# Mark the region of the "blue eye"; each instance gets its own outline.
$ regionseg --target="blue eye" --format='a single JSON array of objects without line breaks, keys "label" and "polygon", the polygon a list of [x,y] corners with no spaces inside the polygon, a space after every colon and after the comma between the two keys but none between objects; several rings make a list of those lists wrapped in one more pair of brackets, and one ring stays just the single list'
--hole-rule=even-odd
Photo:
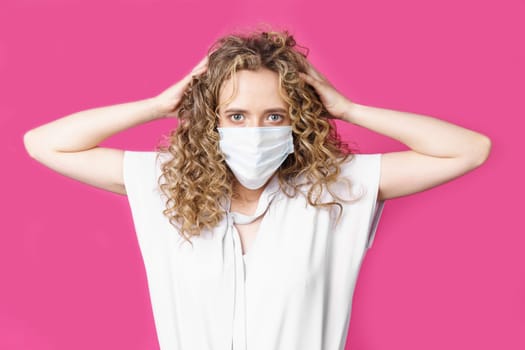
[{"label": "blue eye", "polygon": [[230,114],[230,119],[232,119],[234,121],[240,121],[244,118],[242,114],[232,114],[231,116]]},{"label": "blue eye", "polygon": [[283,116],[279,114],[270,114],[268,118],[270,120],[276,122],[274,121],[279,121],[283,119]]}]

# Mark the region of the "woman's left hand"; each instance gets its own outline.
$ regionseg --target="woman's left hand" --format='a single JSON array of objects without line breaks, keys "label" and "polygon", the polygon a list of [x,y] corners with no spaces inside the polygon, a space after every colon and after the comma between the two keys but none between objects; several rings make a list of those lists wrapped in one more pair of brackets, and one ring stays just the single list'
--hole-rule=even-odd
[{"label": "woman's left hand", "polygon": [[299,72],[300,77],[304,79],[309,84],[315,88],[320,97],[323,104],[332,117],[345,120],[345,112],[347,113],[352,102],[350,101],[338,91],[335,88],[318,70],[314,68],[312,64],[308,62],[307,74]]}]

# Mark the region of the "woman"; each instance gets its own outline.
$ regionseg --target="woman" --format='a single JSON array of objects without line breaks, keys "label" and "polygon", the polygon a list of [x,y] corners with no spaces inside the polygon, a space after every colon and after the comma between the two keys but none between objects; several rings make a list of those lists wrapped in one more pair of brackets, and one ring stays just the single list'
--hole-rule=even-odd
[{"label": "woman", "polygon": [[[203,60],[183,79],[158,95],[144,100],[78,112],[28,131],[23,139],[31,157],[60,173],[91,185],[128,196],[147,275],[160,349],[344,349],[349,324],[354,287],[366,251],[371,245],[385,200],[423,191],[456,178],[479,166],[487,159],[492,144],[485,135],[431,117],[356,104],[341,94],[311,65],[287,32],[255,32],[248,34],[232,34],[217,40]],[[111,135],[136,125],[165,117],[177,117],[181,120],[165,145],[160,145],[155,152],[136,152],[100,147],[99,143]],[[333,122],[335,118],[370,129],[406,144],[411,150],[379,154],[357,154],[338,138]]]}]

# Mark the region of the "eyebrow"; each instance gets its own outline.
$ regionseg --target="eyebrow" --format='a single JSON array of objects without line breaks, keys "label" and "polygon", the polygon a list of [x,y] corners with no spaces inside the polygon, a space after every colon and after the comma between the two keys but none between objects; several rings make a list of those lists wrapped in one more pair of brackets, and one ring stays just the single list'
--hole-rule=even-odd
[{"label": "eyebrow", "polygon": [[[267,113],[269,113],[278,112],[286,114],[288,112],[286,109],[282,108],[269,108],[271,109],[266,109],[262,112]],[[233,108],[231,108],[226,110],[225,109],[224,113],[248,113],[248,111],[243,109]]]}]

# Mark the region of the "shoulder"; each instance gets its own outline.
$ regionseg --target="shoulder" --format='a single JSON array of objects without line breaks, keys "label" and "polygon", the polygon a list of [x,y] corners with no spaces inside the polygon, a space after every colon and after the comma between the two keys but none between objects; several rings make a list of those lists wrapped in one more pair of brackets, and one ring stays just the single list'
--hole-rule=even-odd
[{"label": "shoulder", "polygon": [[165,162],[166,155],[157,151],[140,151],[124,150],[123,167],[123,177],[126,188],[140,188],[147,187],[149,184],[154,186],[157,184],[157,180],[162,172],[162,163]]},{"label": "shoulder", "polygon": [[124,162],[131,166],[134,165],[144,164],[151,163],[153,159],[157,158],[158,152],[152,151],[139,151],[125,150],[124,153]]},{"label": "shoulder", "polygon": [[381,162],[382,153],[372,153],[368,154],[358,153],[350,154],[347,159],[341,164],[341,175],[346,177],[350,177],[356,179],[366,180],[368,178],[379,174]]},{"label": "shoulder", "polygon": [[339,178],[337,182],[330,186],[334,193],[344,198],[359,199],[363,197],[375,197],[380,179],[381,153],[372,153],[368,154],[354,153],[348,156],[341,164]]},{"label": "shoulder", "polygon": [[[339,164],[340,170],[337,180],[329,185],[329,190],[321,194],[325,200],[324,196],[331,196],[330,192],[344,197],[359,198],[367,188],[373,188],[377,186],[379,182],[381,159],[382,153],[372,153],[368,154],[360,153],[351,153]],[[300,190],[305,193],[309,191],[312,183],[306,180],[304,173],[297,182],[301,184]]]},{"label": "shoulder", "polygon": [[124,150],[124,165],[135,170],[139,172],[147,172],[148,170],[157,169],[170,158],[168,154],[156,151],[140,151]]}]

